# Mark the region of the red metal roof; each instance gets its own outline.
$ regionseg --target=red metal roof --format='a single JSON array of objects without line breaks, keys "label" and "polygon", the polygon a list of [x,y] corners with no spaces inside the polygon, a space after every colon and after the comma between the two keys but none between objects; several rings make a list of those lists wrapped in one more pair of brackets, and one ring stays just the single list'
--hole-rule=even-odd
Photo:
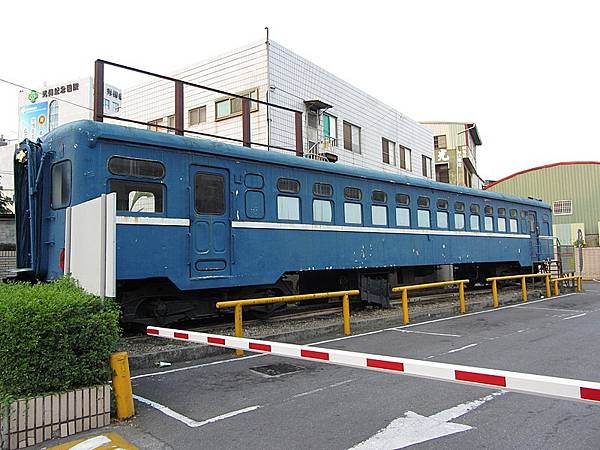
[{"label": "red metal roof", "polygon": [[486,190],[500,183],[519,175],[534,171],[548,168],[558,166],[567,165],[590,164],[596,165],[600,165],[600,161],[571,161],[567,162],[561,162],[548,164],[527,169],[514,173],[484,186],[483,189]]}]

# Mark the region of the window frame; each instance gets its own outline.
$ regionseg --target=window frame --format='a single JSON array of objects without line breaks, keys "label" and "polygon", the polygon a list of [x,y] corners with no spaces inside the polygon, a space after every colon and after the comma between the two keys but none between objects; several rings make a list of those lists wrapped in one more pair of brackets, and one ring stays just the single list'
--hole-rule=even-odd
[{"label": "window frame", "polygon": [[[302,219],[302,200],[299,196],[289,195],[284,195],[288,193],[285,193],[281,195],[276,195],[277,207],[277,214],[276,216],[278,221],[290,223],[300,223]],[[280,214],[280,204],[279,202],[280,198],[291,199],[297,200],[298,211],[298,219],[281,218],[279,212]]]},{"label": "window frame", "polygon": [[[362,132],[361,127],[357,126],[350,122],[343,120],[343,127],[344,141],[343,148],[348,151],[358,154],[362,154],[362,147],[361,143],[362,139]],[[353,128],[358,129],[358,152],[356,149],[353,138]],[[346,135],[346,127],[348,126],[350,130],[350,142],[347,142]]]},{"label": "window frame", "polygon": [[[230,118],[241,116],[243,113],[241,105],[240,107],[240,111],[233,112],[233,101],[238,100],[241,102],[243,100],[238,97],[225,96],[227,97],[221,97],[215,100],[214,103],[215,112],[214,117],[215,122],[226,120]],[[259,108],[259,103],[253,100],[259,100],[259,87],[255,87],[236,93],[236,95],[244,97],[248,97],[250,100],[250,113],[256,112]],[[219,116],[218,113],[218,104],[222,103],[224,102],[229,102],[229,112],[227,115]],[[255,98],[250,95],[255,92],[256,96]]]},{"label": "window frame", "polygon": [[[188,126],[196,126],[207,122],[207,109],[206,105],[202,105],[188,110]],[[196,112],[198,112],[198,121],[193,123],[192,118],[192,114]],[[204,120],[199,120],[202,116],[201,111],[204,111]]]},{"label": "window frame", "polygon": [[[344,201],[344,224],[346,225],[357,226],[362,226],[364,222],[364,218],[362,206],[363,206],[362,203],[355,201]],[[358,205],[360,212],[360,222],[348,222],[347,219],[347,215],[346,206],[348,205]]]},{"label": "window frame", "polygon": [[[374,226],[384,227],[388,227],[389,223],[388,212],[388,208],[386,204],[382,204],[381,203],[377,204],[372,204],[371,207],[371,224]],[[374,218],[374,212],[375,210],[379,210],[381,208],[384,212],[385,210],[385,223],[375,223]]]},{"label": "window frame", "polygon": [[412,172],[412,150],[409,148],[398,143],[398,151],[400,163],[400,168],[409,172]]},{"label": "window frame", "polygon": [[422,155],[422,164],[423,176],[427,178],[432,179],[433,178],[432,171],[432,158],[429,157],[425,155]]},{"label": "window frame", "polygon": [[[226,180],[225,176],[219,173],[207,172],[200,171],[195,173],[194,178],[194,182],[193,186],[194,192],[194,209],[197,215],[220,216],[226,214],[227,208],[227,191]],[[222,211],[218,212],[203,212],[198,209],[198,194],[197,196],[198,177],[203,175],[207,175],[220,178],[222,181],[223,190],[223,194]]]},{"label": "window frame", "polygon": [[[411,214],[411,210],[409,207],[403,206],[396,206],[395,209],[395,213],[396,227],[401,228],[410,228],[411,226],[412,221]],[[400,225],[398,219],[398,210],[402,210],[407,212],[408,221],[408,225]]]},{"label": "window frame", "polygon": [[[276,185],[277,189],[277,191],[282,193],[289,194],[299,194],[301,190],[301,182],[298,180],[293,178],[283,177],[278,177]],[[297,190],[291,190],[283,189],[280,185],[281,182],[289,182],[287,181],[296,182],[298,187]]]},{"label": "window frame", "polygon": [[[166,167],[161,161],[142,158],[138,158],[121,155],[112,155],[107,162],[107,169],[110,174],[117,176],[129,177],[139,179],[161,180],[165,178],[166,174]],[[127,173],[117,173],[110,169],[111,161],[116,159],[128,160],[132,162],[141,162],[155,164],[161,167],[162,171],[162,175],[160,176],[136,175],[129,172]]]},{"label": "window frame", "polygon": [[[320,197],[329,198],[333,197],[334,190],[332,185],[328,183],[314,182],[313,185],[312,191],[314,196]],[[324,194],[320,192],[317,192],[316,186],[326,186],[330,188],[331,192],[330,194]]]},{"label": "window frame", "polygon": [[[158,180],[149,181],[137,179],[117,178],[109,178],[107,181],[107,191],[110,193],[117,193],[117,199],[116,212],[118,215],[131,216],[149,215],[158,216],[164,216],[166,213],[167,192],[166,185],[162,182]],[[113,189],[113,183],[117,183],[137,185],[138,189],[132,189],[127,191],[127,201],[129,201],[129,194],[135,190],[142,192],[153,192],[147,189],[149,185],[160,190],[160,198],[155,195],[155,204],[158,198],[161,203],[162,209],[157,212],[156,203],[154,212],[140,211],[136,212],[128,209],[119,209],[119,196],[117,191]]]},{"label": "window frame", "polygon": [[[552,203],[552,211],[553,215],[558,216],[562,216],[573,215],[573,200],[563,199],[565,200],[554,200]],[[565,208],[568,204],[568,210]],[[557,211],[560,210],[560,212]]]},{"label": "window frame", "polygon": [[[51,166],[50,173],[51,177],[50,196],[50,203],[51,209],[56,210],[64,209],[70,206],[72,201],[72,189],[73,185],[72,168],[72,163],[70,159],[64,159],[64,160],[56,162]],[[68,202],[59,206],[54,205],[53,191],[54,185],[54,172],[55,168],[62,165],[68,166],[69,187]]]},{"label": "window frame", "polygon": [[[382,136],[382,161],[383,163],[391,166],[396,167],[396,153],[395,151],[396,147],[396,143]],[[385,160],[387,155],[387,161]]]},{"label": "window frame", "polygon": [[[312,205],[312,219],[314,223],[325,224],[330,224],[334,223],[334,214],[335,208],[334,202],[326,197],[322,198],[316,197],[318,198],[313,198]],[[330,208],[330,221],[318,220],[315,217],[315,203],[317,202],[328,203]]]}]

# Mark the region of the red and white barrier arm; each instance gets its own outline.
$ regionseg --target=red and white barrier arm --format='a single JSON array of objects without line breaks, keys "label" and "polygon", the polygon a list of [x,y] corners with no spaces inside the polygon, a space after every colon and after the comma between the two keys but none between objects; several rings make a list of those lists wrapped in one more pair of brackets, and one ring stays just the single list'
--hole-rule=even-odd
[{"label": "red and white barrier arm", "polygon": [[562,378],[451,364],[331,349],[226,336],[149,326],[146,331],[148,335],[165,338],[270,354],[280,356],[357,368],[458,383],[497,388],[504,390],[561,399],[600,403],[600,383]]}]

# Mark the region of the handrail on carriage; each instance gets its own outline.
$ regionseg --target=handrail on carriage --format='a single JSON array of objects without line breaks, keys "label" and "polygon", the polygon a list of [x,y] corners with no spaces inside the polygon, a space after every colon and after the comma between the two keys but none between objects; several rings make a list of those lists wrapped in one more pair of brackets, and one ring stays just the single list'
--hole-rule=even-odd
[{"label": "handrail on carriage", "polygon": [[402,298],[403,324],[405,325],[409,324],[408,297],[408,291],[418,290],[427,288],[454,285],[459,285],[459,293],[460,313],[463,314],[466,312],[464,289],[464,284],[469,282],[468,278],[461,280],[454,280],[413,285],[405,286],[400,286],[392,288],[392,293],[402,292]]},{"label": "handrail on carriage", "polygon": [[[242,308],[245,306],[251,306],[278,303],[286,303],[320,299],[329,298],[342,298],[343,326],[344,334],[347,336],[351,334],[350,321],[350,317],[349,296],[356,296],[360,294],[360,290],[348,290],[344,291],[340,291],[306,294],[283,296],[251,299],[222,301],[215,304],[218,309],[229,308],[234,308],[235,328],[235,337],[244,337],[243,329]],[[244,354],[242,350],[236,350],[236,355],[241,356]]]},{"label": "handrail on carriage", "polygon": [[551,297],[550,281],[551,277],[551,273],[539,273],[535,274],[525,274],[504,276],[490,277],[485,280],[492,283],[492,289],[493,307],[496,308],[499,306],[498,296],[497,281],[503,281],[508,280],[521,279],[522,296],[523,302],[527,302],[528,296],[527,291],[526,278],[532,278],[545,277],[546,293],[546,297]]}]

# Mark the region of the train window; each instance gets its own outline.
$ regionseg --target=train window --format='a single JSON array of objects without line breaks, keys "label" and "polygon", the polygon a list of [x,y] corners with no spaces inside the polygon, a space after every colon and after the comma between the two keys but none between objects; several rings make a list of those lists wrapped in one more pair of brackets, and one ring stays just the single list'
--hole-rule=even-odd
[{"label": "train window", "polygon": [[497,213],[498,213],[498,217],[506,217],[506,209],[504,208],[498,208]]},{"label": "train window", "polygon": [[277,196],[277,204],[278,218],[279,220],[298,221],[300,220],[300,199],[297,197],[281,196]]},{"label": "train window", "polygon": [[520,213],[521,218],[524,219],[527,217],[527,214],[525,210],[521,210]]},{"label": "train window", "polygon": [[485,216],[484,221],[484,227],[485,231],[494,231],[493,226],[493,217],[489,216]]},{"label": "train window", "polygon": [[454,214],[454,228],[457,230],[464,230],[465,226],[465,215],[461,213],[458,213]]},{"label": "train window", "polygon": [[313,188],[313,194],[319,196],[331,197],[333,194],[333,188],[330,184],[320,183],[314,183]]},{"label": "train window", "polygon": [[423,228],[430,228],[430,211],[428,210],[423,210],[419,209],[417,212],[417,223],[418,227]]},{"label": "train window", "polygon": [[[473,231],[479,231],[480,229],[480,219],[479,215],[471,215],[470,218],[470,229]],[[479,206],[477,205],[471,205],[474,206]]]},{"label": "train window", "polygon": [[162,184],[123,180],[113,180],[109,180],[109,191],[117,193],[117,211],[139,212],[150,213],[160,213],[164,212],[164,196],[165,186]]},{"label": "train window", "polygon": [[372,220],[372,224],[374,225],[387,226],[387,207],[380,205],[371,205]]},{"label": "train window", "polygon": [[485,215],[493,215],[493,207],[488,205],[484,207],[484,211]]},{"label": "train window", "polygon": [[479,214],[480,210],[480,206],[477,204],[471,204],[470,206],[470,210],[472,214]]},{"label": "train window", "polygon": [[437,211],[437,216],[436,214],[437,222],[437,227],[443,229],[447,229],[448,227],[448,212],[444,211]]},{"label": "train window", "polygon": [[250,219],[263,219],[265,216],[265,197],[263,192],[255,190],[248,190],[245,194],[245,208],[246,216]]},{"label": "train window", "polygon": [[396,203],[399,205],[409,205],[410,203],[410,199],[409,195],[405,194],[398,193],[395,197]]},{"label": "train window", "polygon": [[511,218],[517,218],[517,210],[515,209],[510,209],[509,213]]},{"label": "train window", "polygon": [[322,222],[331,223],[333,219],[332,210],[332,202],[328,200],[314,199],[313,202],[313,222]]},{"label": "train window", "polygon": [[362,224],[362,205],[359,203],[344,203],[344,213],[345,223],[350,224]]},{"label": "train window", "polygon": [[264,179],[262,175],[258,174],[255,174],[249,173],[245,175],[244,182],[245,186],[249,188],[256,189],[262,189],[264,185]]},{"label": "train window", "polygon": [[502,217],[498,217],[497,220],[498,231],[501,232],[506,232],[506,218]]},{"label": "train window", "polygon": [[543,220],[544,222],[548,222],[549,220],[549,215],[547,214],[543,214]]},{"label": "train window", "polygon": [[71,201],[71,174],[72,172],[70,159],[54,164],[51,171],[51,207],[54,209],[60,209],[69,206]]},{"label": "train window", "polygon": [[430,205],[430,199],[427,197],[423,196],[419,196],[417,199],[417,204],[419,208],[428,208]]},{"label": "train window", "polygon": [[109,159],[108,168],[111,173],[115,175],[161,179],[165,176],[165,167],[161,162],[157,161],[138,159],[118,156],[114,156]]},{"label": "train window", "polygon": [[210,173],[197,173],[195,176],[195,208],[198,214],[221,215],[225,212],[225,181],[222,175]]},{"label": "train window", "polygon": [[455,205],[455,211],[458,212],[463,212],[465,209],[465,204],[462,202],[456,202]]},{"label": "train window", "polygon": [[517,219],[510,218],[512,219],[509,220],[510,232],[512,233],[516,233],[518,232],[518,228]]},{"label": "train window", "polygon": [[387,200],[387,195],[385,192],[376,190],[372,192],[372,201],[374,202],[385,203]]},{"label": "train window", "polygon": [[396,209],[396,225],[399,227],[410,227],[410,209],[406,208],[398,207]]},{"label": "train window", "polygon": [[300,189],[300,182],[296,180],[292,179],[284,178],[279,178],[277,182],[277,187],[280,192],[289,193],[295,193],[293,194],[299,193]]},{"label": "train window", "polygon": [[344,190],[344,195],[345,199],[349,200],[353,200],[360,201],[362,198],[362,193],[360,189],[359,188],[349,187],[345,187]]},{"label": "train window", "polygon": [[448,209],[448,201],[444,199],[438,199],[437,202],[437,208],[445,210]]}]

